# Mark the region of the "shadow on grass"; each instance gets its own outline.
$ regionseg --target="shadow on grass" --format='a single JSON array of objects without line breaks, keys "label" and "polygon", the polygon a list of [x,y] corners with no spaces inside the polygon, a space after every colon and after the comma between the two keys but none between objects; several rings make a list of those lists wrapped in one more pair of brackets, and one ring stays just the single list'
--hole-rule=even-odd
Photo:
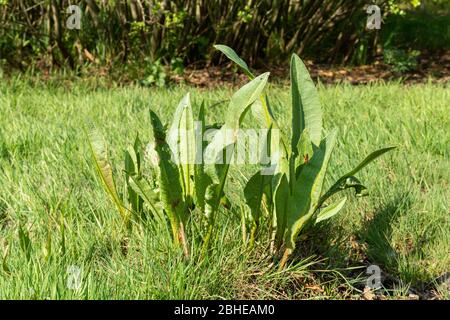
[{"label": "shadow on grass", "polygon": [[329,280],[336,276],[337,271],[344,276],[353,287],[362,290],[365,286],[367,277],[366,270],[367,266],[374,264],[381,267],[383,284],[387,289],[399,283],[395,276],[398,270],[399,254],[392,245],[392,231],[401,216],[411,208],[412,200],[410,193],[406,191],[398,194],[386,203],[380,205],[373,213],[373,218],[364,222],[361,228],[350,233],[344,227],[334,224],[332,219],[313,228],[306,239],[298,244],[295,257],[298,261],[305,257],[314,256],[323,261],[321,267],[329,273],[323,280]]},{"label": "shadow on grass", "polygon": [[358,233],[358,238],[362,240],[366,245],[366,254],[371,263],[381,265],[386,267],[390,270],[396,270],[398,266],[398,254],[395,248],[391,245],[393,225],[398,221],[399,217],[411,207],[412,201],[410,193],[405,192],[398,195],[386,204],[384,204],[375,210],[373,219],[366,222],[362,229]]}]

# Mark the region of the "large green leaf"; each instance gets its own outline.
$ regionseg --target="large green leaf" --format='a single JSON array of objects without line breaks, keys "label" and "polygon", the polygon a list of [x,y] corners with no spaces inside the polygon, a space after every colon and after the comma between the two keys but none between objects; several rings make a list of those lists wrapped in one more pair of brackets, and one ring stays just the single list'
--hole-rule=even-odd
[{"label": "large green leaf", "polygon": [[[251,80],[255,78],[254,74],[249,70],[248,66],[244,60],[239,57],[235,51],[231,48],[227,46],[223,45],[215,45],[214,47],[223,53],[232,61],[242,68],[244,72],[248,77]],[[271,110],[269,102],[267,95],[260,95],[259,99],[261,103],[260,105],[262,108],[262,113],[256,115],[260,118],[261,114],[264,118],[264,121],[267,126],[272,126],[275,128],[279,128],[274,120],[273,113]]]},{"label": "large green leaf", "polygon": [[[223,158],[223,162],[227,162],[223,154],[224,150],[227,146],[235,143],[237,138],[237,131],[251,105],[258,99],[267,83],[269,73],[264,73],[251,81],[238,90],[232,97],[225,116],[225,122],[221,129],[217,131],[212,140],[208,145],[205,151],[205,159],[206,163],[217,163],[217,159]],[[228,148],[229,153],[228,154],[229,160],[232,156],[232,148]]]},{"label": "large green leaf", "polygon": [[172,152],[174,161],[178,164],[181,174],[183,185],[183,189],[186,200],[194,198],[194,186],[192,182],[192,177],[194,174],[194,168],[196,153],[195,154],[196,147],[194,121],[189,92],[180,102],[175,112],[167,137],[167,142]]},{"label": "large green leaf", "polygon": [[[205,150],[205,163],[210,164],[215,164],[215,172],[210,173],[213,177],[217,177],[216,182],[220,189],[222,185],[221,180],[224,180],[222,176],[227,173],[233,154],[238,132],[240,125],[251,105],[256,101],[263,91],[270,73],[266,72],[252,80],[241,88],[231,97],[225,118],[225,123],[215,134]],[[219,189],[216,195],[220,196],[221,193]]]},{"label": "large green leaf", "polygon": [[323,184],[324,179],[328,166],[332,151],[334,147],[336,138],[336,131],[332,131],[322,142],[319,147],[315,152],[312,158],[302,169],[294,187],[294,191],[289,200],[290,201],[289,210],[287,217],[287,226],[285,236],[285,243],[287,247],[292,250],[295,248],[295,241],[297,236],[302,229],[313,215],[317,206]]},{"label": "large green leaf", "polygon": [[246,62],[238,56],[238,54],[231,48],[225,45],[222,45],[218,44],[213,47],[220,51],[224,54],[232,61],[242,68],[245,74],[251,79],[255,77],[250,70]]},{"label": "large green leaf", "polygon": [[[275,171],[272,177],[271,187],[273,194],[272,201],[274,205],[275,212],[273,216],[272,227],[276,231],[275,238],[281,241],[284,234],[284,230],[286,226],[286,222],[288,211],[288,204],[290,196],[290,191],[288,179],[289,169],[288,156],[286,150],[282,147],[278,147],[277,152],[280,153],[278,158]],[[281,181],[286,178],[285,182]],[[287,189],[287,196],[286,193],[286,187]],[[279,220],[282,219],[282,222]]]},{"label": "large green leaf", "polygon": [[337,134],[337,130],[333,130],[324,140],[320,145],[319,152],[323,153],[324,157],[321,168],[317,175],[312,188],[311,193],[311,206],[310,210],[315,210],[321,195],[325,177],[331,157],[333,151],[335,146]]},{"label": "large green leaf", "polygon": [[[228,171],[228,167],[234,152],[234,146],[236,142],[239,128],[247,112],[251,106],[259,97],[262,93],[267,83],[268,79],[270,73],[267,72],[257,77],[239,89],[231,98],[225,117],[225,123],[218,132],[214,135],[213,139],[207,148],[205,154],[210,159],[223,159],[224,164],[221,165],[220,161],[216,162],[216,168],[220,172],[219,176],[219,180],[221,180],[220,175]],[[214,158],[210,158],[212,154]]]},{"label": "large green leaf", "polygon": [[260,150],[260,158],[261,170],[252,176],[247,183],[244,190],[244,194],[246,202],[250,209],[252,220],[254,221],[250,239],[252,239],[258,226],[261,214],[261,205],[264,194],[266,195],[267,210],[271,218],[272,228],[272,236],[276,236],[276,222],[277,224],[276,211],[274,197],[276,188],[278,187],[282,174],[279,172],[280,168],[278,167],[280,159],[280,143],[279,135],[273,129],[271,125],[265,134],[262,147]]},{"label": "large green leaf", "polygon": [[207,190],[207,207],[204,211],[209,215],[208,219],[209,229],[204,241],[202,252],[205,253],[208,248],[214,222],[215,213],[218,209],[223,193],[230,164],[230,160],[233,154],[239,127],[251,105],[260,97],[268,79],[270,73],[264,73],[251,81],[238,90],[232,97],[225,118],[225,124],[215,134],[205,151],[204,157],[205,163],[214,164],[215,171],[211,175],[214,179],[214,184],[210,185]]},{"label": "large green leaf", "polygon": [[276,169],[274,173],[274,177],[272,185],[274,190],[276,190],[282,175],[283,174],[289,175],[289,160],[288,158],[289,156],[287,151],[282,144],[284,142],[280,141],[275,149],[276,154],[273,155],[274,159],[272,160],[276,161]]},{"label": "large green leaf", "polygon": [[291,146],[294,154],[297,155],[297,146],[300,136],[304,129],[308,129],[312,143],[318,146],[321,140],[322,122],[322,111],[316,88],[308,72],[306,67],[302,61],[297,55],[293,54],[291,60],[290,72],[291,74],[291,88],[292,110],[292,133]]},{"label": "large green leaf", "polygon": [[[395,146],[391,146],[377,150],[373,152],[369,155],[362,161],[352,170],[347,173],[338,179],[320,199],[319,206],[323,203],[330,197],[334,194],[347,188],[353,187],[357,192],[365,189],[365,187],[355,178],[353,176],[371,162],[385,153],[396,148]],[[355,179],[357,180],[355,184]],[[349,180],[347,179],[352,178]]]},{"label": "large green leaf", "polygon": [[261,95],[267,83],[270,74],[271,73],[267,72],[260,75],[249,82],[239,89],[232,97],[225,116],[225,125],[229,128],[238,129],[240,124],[244,117],[248,109]]},{"label": "large green leaf", "polygon": [[158,155],[159,177],[160,198],[162,199],[164,209],[168,215],[171,224],[174,237],[174,241],[178,242],[180,223],[186,219],[186,215],[185,204],[183,200],[183,193],[177,166],[172,162],[170,149],[165,139],[165,134],[163,126],[156,113],[150,110],[150,117],[152,129],[155,141],[155,149]]},{"label": "large green leaf", "polygon": [[212,179],[209,176],[205,171],[204,167],[203,152],[203,138],[205,131],[206,124],[205,123],[205,106],[203,101],[199,111],[197,122],[198,126],[195,128],[196,132],[196,137],[200,137],[200,139],[196,141],[196,163],[194,166],[194,174],[195,202],[197,207],[206,215],[205,207],[206,203],[205,201],[207,187],[212,183]]},{"label": "large green leaf", "polygon": [[109,162],[108,155],[107,145],[102,136],[97,130],[93,129],[89,132],[89,145],[91,153],[92,154],[96,170],[105,189],[110,196],[117,208],[124,222],[127,222],[129,216],[117,192],[116,186],[114,181],[112,168]]}]

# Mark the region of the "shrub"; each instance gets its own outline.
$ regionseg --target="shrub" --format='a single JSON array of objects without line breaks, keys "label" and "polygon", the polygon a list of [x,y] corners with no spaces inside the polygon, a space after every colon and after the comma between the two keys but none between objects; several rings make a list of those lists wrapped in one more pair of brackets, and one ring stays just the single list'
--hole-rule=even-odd
[{"label": "shrub", "polygon": [[145,70],[145,74],[144,79],[141,80],[140,83],[145,86],[151,86],[164,87],[166,84],[167,74],[165,68],[162,64],[160,60],[156,60],[155,62],[151,62],[149,59],[145,59],[146,65]]},{"label": "shrub", "polygon": [[407,52],[401,49],[384,49],[383,56],[384,62],[392,66],[392,70],[398,72],[406,72],[411,71],[416,69],[418,65],[418,56],[420,55],[420,51],[414,50]]}]

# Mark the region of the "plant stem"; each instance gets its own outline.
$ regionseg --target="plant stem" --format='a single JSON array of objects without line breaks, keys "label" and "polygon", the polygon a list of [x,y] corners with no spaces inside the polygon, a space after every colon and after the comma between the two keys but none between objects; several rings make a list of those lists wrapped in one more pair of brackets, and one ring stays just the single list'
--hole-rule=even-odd
[{"label": "plant stem", "polygon": [[241,226],[242,240],[245,247],[247,243],[247,229],[245,216],[245,212],[242,206],[241,207]]},{"label": "plant stem", "polygon": [[213,231],[213,224],[211,223],[210,222],[207,233],[202,246],[202,250],[201,254],[200,259],[203,259],[207,252],[209,246],[209,242]]},{"label": "plant stem", "polygon": [[208,231],[203,243],[202,250],[201,259],[204,255],[208,249],[210,239],[212,235],[214,223],[215,221],[215,213],[218,211],[220,203],[221,196],[222,196],[226,180],[227,175],[229,170],[229,164],[225,164],[225,168],[223,170],[219,185],[217,186],[217,190],[215,196],[214,206],[210,214],[208,221]]},{"label": "plant stem", "polygon": [[180,242],[179,236],[180,234],[178,230],[178,224],[175,217],[174,217],[170,215],[169,218],[172,231],[173,239],[175,245],[179,245],[179,240]]},{"label": "plant stem", "polygon": [[287,248],[285,250],[279,265],[279,269],[277,270],[281,271],[283,270],[290,255],[291,255],[292,251],[291,249]]},{"label": "plant stem", "polygon": [[257,229],[257,225],[255,222],[255,225],[254,223],[250,232],[250,237],[249,244],[248,248],[251,249],[254,247],[255,240],[255,236]]},{"label": "plant stem", "polygon": [[189,251],[188,244],[186,238],[184,226],[183,222],[180,222],[179,236],[183,249],[184,254],[187,259],[189,256]]}]

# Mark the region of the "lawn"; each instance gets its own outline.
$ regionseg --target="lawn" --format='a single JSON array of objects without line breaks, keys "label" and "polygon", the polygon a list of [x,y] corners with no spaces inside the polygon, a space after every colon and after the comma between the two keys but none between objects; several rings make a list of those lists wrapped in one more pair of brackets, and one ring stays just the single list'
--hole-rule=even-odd
[{"label": "lawn", "polygon": [[[191,92],[195,111],[203,98],[207,104],[208,122],[219,121],[227,104],[213,105],[229,98],[234,90],[227,87],[207,91],[185,86],[162,89],[151,89],[131,86],[123,88],[94,88],[78,83],[65,86],[28,85],[23,79],[0,84],[0,251],[2,258],[0,273],[0,299],[7,299],[230,299],[361,298],[367,279],[366,268],[373,263],[381,268],[384,288],[378,292],[385,297],[407,297],[412,293],[424,298],[449,298],[447,282],[450,269],[449,164],[449,111],[450,91],[448,86],[431,84],[408,86],[396,83],[355,86],[345,85],[319,86],[326,131],[335,127],[339,130],[337,150],[331,164],[332,177],[337,178],[374,149],[392,145],[399,147],[365,168],[359,175],[369,189],[369,196],[357,198],[349,191],[350,200],[341,213],[315,229],[299,246],[288,268],[281,272],[269,267],[270,261],[264,241],[259,241],[252,250],[243,247],[239,211],[245,209],[242,192],[247,178],[254,172],[253,167],[233,167],[227,187],[231,204],[220,211],[217,234],[212,240],[212,250],[204,260],[185,259],[179,249],[173,247],[166,229],[149,222],[134,225],[127,253],[123,254],[118,213],[97,178],[84,129],[92,122],[106,137],[117,175],[123,168],[123,153],[138,131],[144,143],[149,135],[149,107],[160,114],[164,121],[169,121],[178,102],[187,91]],[[290,127],[289,87],[279,84],[269,88],[276,117],[283,128]],[[199,252],[194,240],[192,252]],[[81,283],[74,281],[79,273]],[[249,117],[245,125],[253,125]]]}]

